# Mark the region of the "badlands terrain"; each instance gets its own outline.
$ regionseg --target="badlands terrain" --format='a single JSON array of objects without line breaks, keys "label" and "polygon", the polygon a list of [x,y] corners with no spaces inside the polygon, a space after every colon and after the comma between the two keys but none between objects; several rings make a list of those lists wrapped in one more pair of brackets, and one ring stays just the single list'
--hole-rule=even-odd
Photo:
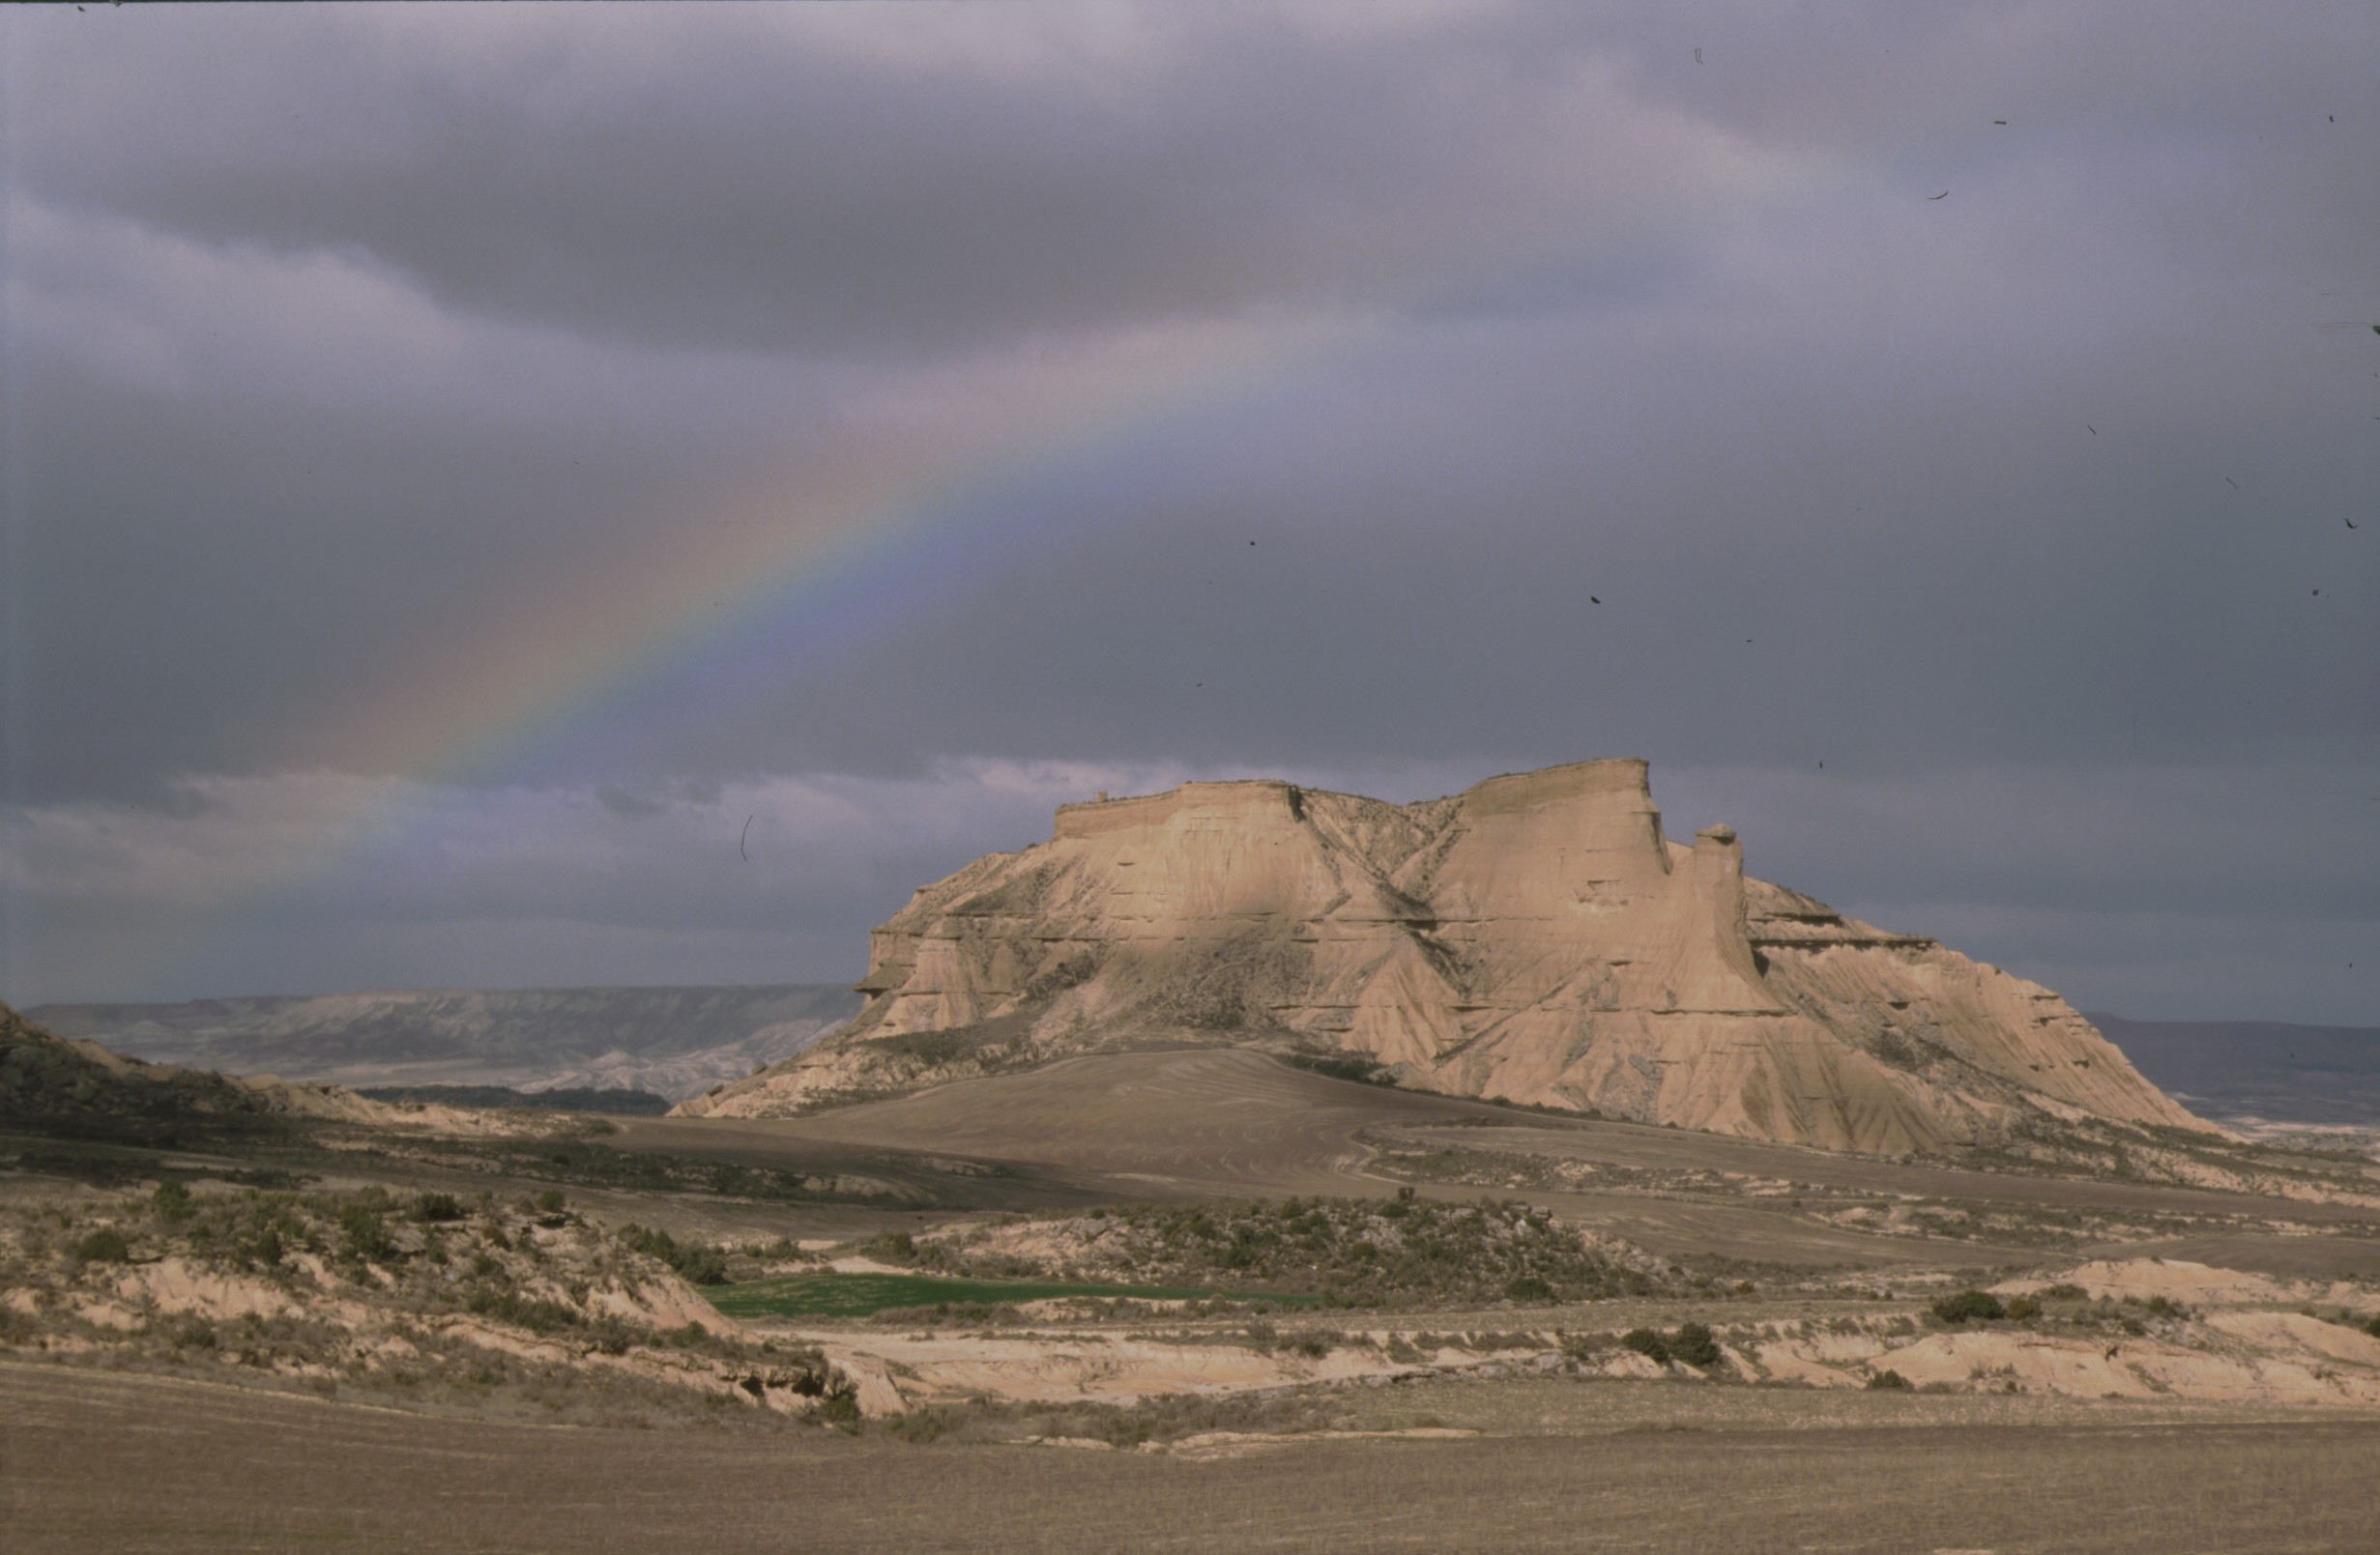
[{"label": "badlands terrain", "polygon": [[92,1084],[62,1123],[13,1101],[0,1142],[0,1386],[9,1401],[0,1466],[13,1526],[28,1549],[644,1547],[699,1525],[706,1549],[781,1548],[788,1531],[856,1549],[1361,1548],[2340,1549],[2366,1547],[2380,1403],[2380,1167],[2366,1158],[2212,1139],[2191,1159],[2202,1187],[2145,1152],[2090,1171],[2060,1161],[1886,1159],[1426,1095],[1331,1078],[1257,1051],[1186,1048],[1086,1056],[792,1119],[618,1118],[224,1103],[172,1108]]},{"label": "badlands terrain", "polygon": [[2380,1510],[2380,1158],[2354,1133],[2249,1137],[2178,1106],[2050,992],[1746,877],[1731,832],[1669,844],[1636,763],[1587,763],[1404,808],[1259,783],[1068,808],[1051,844],[971,865],[879,931],[857,1019],[755,1076],[713,1082],[667,1117],[379,1102],[334,1087],[136,1061],[0,1009],[0,1485],[14,1549],[458,1548],[1285,1549],[2365,1550]]}]

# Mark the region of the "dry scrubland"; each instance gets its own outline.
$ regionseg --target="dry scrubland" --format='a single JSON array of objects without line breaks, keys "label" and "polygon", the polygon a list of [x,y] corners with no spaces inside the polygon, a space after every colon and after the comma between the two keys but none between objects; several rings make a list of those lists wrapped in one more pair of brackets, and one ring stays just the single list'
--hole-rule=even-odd
[{"label": "dry scrubland", "polygon": [[[2364,1549],[2380,1512],[2380,1171],[2367,1157],[2191,1139],[2108,1161],[1871,1158],[1518,1109],[1342,1081],[1259,1054],[1204,1049],[1098,1055],[791,1120],[640,1119],[592,1125],[483,1114],[465,1136],[370,1118],[225,1115],[128,1143],[102,1126],[0,1136],[0,1464],[15,1548],[781,1547],[790,1535],[850,1548]],[[872,1271],[905,1305],[830,1314],[798,1293]],[[1076,1296],[997,1295],[1017,1280],[1103,1288]]]}]

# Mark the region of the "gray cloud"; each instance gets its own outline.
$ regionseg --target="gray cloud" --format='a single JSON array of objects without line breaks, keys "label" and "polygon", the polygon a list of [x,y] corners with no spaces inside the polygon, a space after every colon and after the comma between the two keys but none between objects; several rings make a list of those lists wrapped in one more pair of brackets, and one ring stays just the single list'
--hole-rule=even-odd
[{"label": "gray cloud", "polygon": [[1256,302],[1402,295],[1476,248],[1652,219],[1725,176],[1710,127],[1634,97],[1632,74],[1586,35],[1535,49],[1533,32],[1461,20],[1417,31],[1317,38],[1290,17],[1252,8],[1151,23],[1146,39],[1088,54],[1066,45],[1083,19],[1059,10],[1000,23],[1045,36],[1045,49],[995,70],[967,48],[921,59],[897,35],[919,25],[891,15],[829,27],[765,13],[723,11],[649,30],[534,15],[474,22],[471,57],[426,30],[381,18],[166,20],[131,39],[50,33],[61,70],[32,81],[31,110],[55,120],[18,164],[26,190],[69,208],[109,210],[218,244],[366,252],[451,308],[644,341],[856,354],[941,349],[996,334],[1118,326],[1154,314],[1225,312]]},{"label": "gray cloud", "polygon": [[[1040,831],[1050,794],[973,802],[982,774],[1059,761],[1111,776],[1265,770],[1389,790],[1593,754],[1650,755],[1680,802],[1773,841],[1780,877],[2130,1011],[2372,1020],[2369,942],[2380,679],[2380,337],[2315,326],[2380,319],[2380,24],[2366,7],[1888,7],[1810,16],[1748,5],[1612,11],[1481,6],[41,13],[8,15],[6,722],[8,994],[430,983],[838,975],[865,927],[923,878]],[[685,628],[708,646],[463,779],[434,738],[343,745],[328,734],[392,685],[471,679],[471,655],[582,595],[634,616],[628,579],[869,446],[932,465],[945,432],[1064,362],[1166,331],[1326,329],[1051,460],[959,488],[922,541],[851,561],[834,632],[816,604]],[[802,821],[825,862],[765,890],[685,871],[742,793],[791,784],[844,794],[854,820]],[[405,842],[325,862],[340,782],[442,794]],[[316,820],[286,878],[253,872],[255,806]],[[923,847],[889,817],[910,802],[950,819]]]}]

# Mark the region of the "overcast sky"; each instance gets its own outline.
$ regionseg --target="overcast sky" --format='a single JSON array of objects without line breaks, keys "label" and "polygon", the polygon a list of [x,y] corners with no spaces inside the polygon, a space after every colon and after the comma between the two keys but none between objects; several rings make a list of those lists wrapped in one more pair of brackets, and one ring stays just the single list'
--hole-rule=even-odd
[{"label": "overcast sky", "polygon": [[1672,833],[1735,823],[1752,871],[2132,1016],[2380,1022],[2380,8],[2340,5],[1307,5],[44,9],[5,14],[4,677],[0,995],[17,1003],[388,988],[856,979],[869,926],[969,857],[1043,839],[1057,802],[1200,777],[1275,775],[1407,800],[1564,760],[1645,756]]}]

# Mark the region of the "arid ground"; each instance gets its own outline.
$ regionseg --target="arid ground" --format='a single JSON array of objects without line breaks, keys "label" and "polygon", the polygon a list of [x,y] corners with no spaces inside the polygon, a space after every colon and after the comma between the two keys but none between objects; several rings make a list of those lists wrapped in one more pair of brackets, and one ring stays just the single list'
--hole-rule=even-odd
[{"label": "arid ground", "polygon": [[779,1121],[507,1115],[476,1135],[338,1123],[253,1137],[208,1134],[149,1145],[15,1133],[1,1140],[1,1489],[14,1549],[1054,1549],[2342,1550],[2367,1548],[2380,1495],[2380,1169],[2367,1155],[2242,1144],[2104,1165],[1865,1158],[1445,1099],[1338,1080],[1253,1052],[1205,1049],[1111,1053]]},{"label": "arid ground", "polygon": [[2133,1552],[2368,1549],[2380,1425],[2370,1421],[2182,1422],[2145,1411],[2097,1420],[1970,1421],[1948,1409],[1838,1410],[1795,1420],[1713,1404],[1693,1420],[1558,1419],[1535,1413],[1554,1385],[1501,1390],[1509,1423],[1459,1438],[1295,1440],[1231,1455],[907,1444],[816,1432],[798,1436],[504,1425],[332,1404],[200,1383],[7,1366],[7,1504],[12,1548],[128,1552],[199,1549],[746,1551],[784,1549],[1045,1551],[1275,1549]]}]

